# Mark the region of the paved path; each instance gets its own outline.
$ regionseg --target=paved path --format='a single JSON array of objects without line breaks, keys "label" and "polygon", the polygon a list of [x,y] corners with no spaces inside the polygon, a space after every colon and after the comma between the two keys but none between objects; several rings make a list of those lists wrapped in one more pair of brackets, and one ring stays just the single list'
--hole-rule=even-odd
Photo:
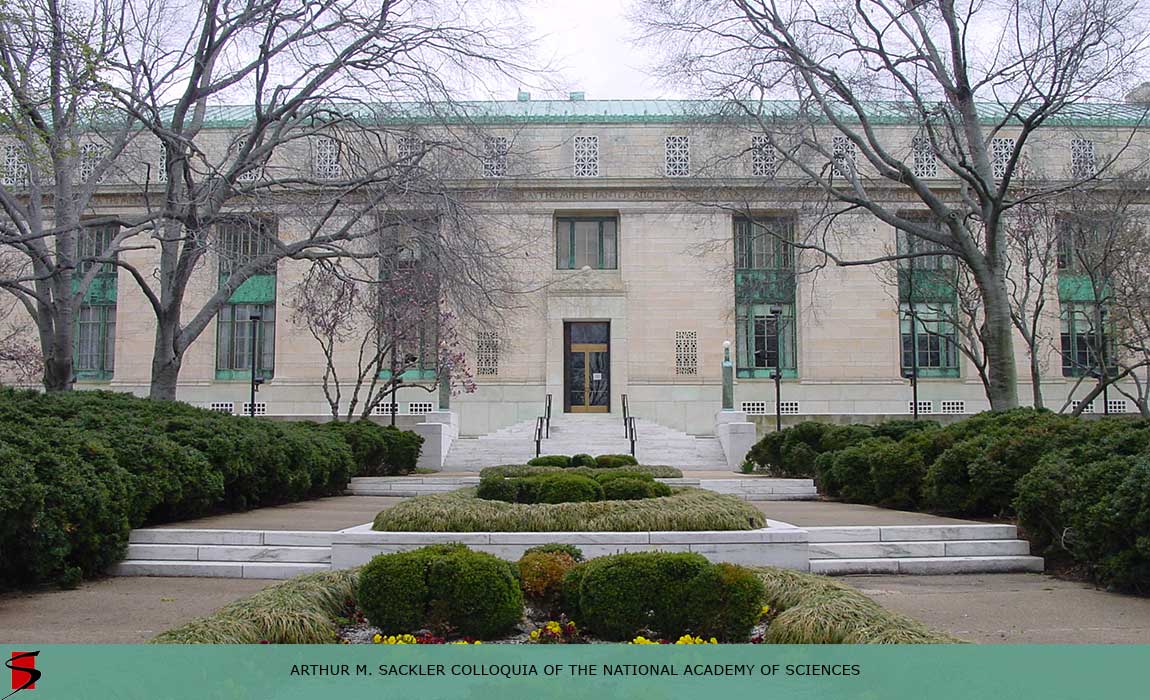
[{"label": "paved path", "polygon": [[908,576],[852,576],[841,579],[886,607],[973,642],[984,643],[1150,643],[1150,599],[1105,592],[1086,584],[1066,581],[1039,574],[995,574],[990,575]]},{"label": "paved path", "polygon": [[324,531],[334,531],[371,522],[379,512],[396,504],[403,499],[391,497],[357,496],[339,496],[319,499],[237,513],[233,513],[177,522],[155,526],[159,528],[291,530]]},{"label": "paved path", "polygon": [[27,643],[142,643],[161,632],[212,612],[226,604],[278,582],[242,579],[120,577],[85,583],[76,590],[62,591],[53,589],[34,593],[7,593],[0,597],[0,644]]},{"label": "paved path", "polygon": [[752,503],[770,518],[802,527],[852,526],[916,525],[981,524],[974,521],[956,519],[922,513],[893,510],[858,504],[851,504],[826,501],[775,501]]}]

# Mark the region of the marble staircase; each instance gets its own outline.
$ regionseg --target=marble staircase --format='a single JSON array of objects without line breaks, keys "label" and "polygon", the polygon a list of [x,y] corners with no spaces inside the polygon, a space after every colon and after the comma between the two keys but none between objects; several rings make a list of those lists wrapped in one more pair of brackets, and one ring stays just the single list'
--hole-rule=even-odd
[{"label": "marble staircase", "polygon": [[112,570],[112,575],[133,576],[215,577],[259,579],[286,579],[297,575],[330,569],[332,532],[150,528],[133,530],[130,535],[127,557]]},{"label": "marble staircase", "polygon": [[[729,471],[721,446],[714,436],[694,436],[645,419],[636,419],[636,456],[641,463],[675,466],[683,471]],[[552,415],[550,437],[542,441],[541,454],[630,454],[630,443],[625,436],[621,416],[612,414],[569,414],[557,413]],[[443,471],[478,471],[484,467],[508,464],[522,464],[535,456],[535,419],[512,425],[479,437],[461,437],[454,442],[444,464]]]}]

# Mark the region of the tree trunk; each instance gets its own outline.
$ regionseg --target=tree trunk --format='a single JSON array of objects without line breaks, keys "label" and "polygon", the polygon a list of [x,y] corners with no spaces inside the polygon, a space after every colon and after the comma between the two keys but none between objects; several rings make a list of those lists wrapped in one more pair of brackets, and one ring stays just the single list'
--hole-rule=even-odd
[{"label": "tree trunk", "polygon": [[152,365],[149,398],[157,400],[175,400],[178,378],[182,363],[182,352],[177,351],[176,342],[178,319],[162,317],[158,320]]},{"label": "tree trunk", "polygon": [[1000,267],[995,269],[975,271],[975,276],[981,295],[985,311],[984,340],[988,380],[987,395],[993,411],[1009,410],[1018,406],[1017,372],[1014,350],[1014,330],[1004,271]]},{"label": "tree trunk", "polygon": [[1040,409],[1044,408],[1044,402],[1041,385],[1041,368],[1037,356],[1037,349],[1033,347],[1030,350],[1030,369],[1033,397],[1033,405],[1035,409]]},{"label": "tree trunk", "polygon": [[43,385],[47,392],[71,391],[74,387],[74,360],[72,315],[69,309],[49,308],[44,309],[44,313],[51,315],[51,319],[39,322],[43,329],[40,334],[41,345],[44,361]]}]

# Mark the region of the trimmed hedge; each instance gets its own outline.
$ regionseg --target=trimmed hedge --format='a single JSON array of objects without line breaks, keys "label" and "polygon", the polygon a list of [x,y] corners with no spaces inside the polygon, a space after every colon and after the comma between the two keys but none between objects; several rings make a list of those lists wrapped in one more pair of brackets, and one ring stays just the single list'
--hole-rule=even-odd
[{"label": "trimmed hedge", "polygon": [[48,395],[29,391],[1,390],[0,395],[0,588],[51,583],[68,586],[101,572],[121,558],[132,527],[342,493],[350,477],[365,464],[356,462],[355,450],[344,436],[389,432],[378,426],[335,430],[311,423],[278,422],[223,415],[177,402],[152,401],[117,392],[79,391]]},{"label": "trimmed hedge", "polygon": [[415,630],[448,628],[461,635],[487,639],[509,632],[521,620],[523,613],[523,597],[516,570],[510,563],[486,553],[472,551],[463,545],[433,545],[408,552],[378,555],[361,568],[358,592],[359,604],[368,620],[385,634],[409,633]]},{"label": "trimmed hedge", "polygon": [[699,489],[687,488],[678,490],[668,497],[627,501],[609,501],[549,504],[521,504],[476,498],[474,488],[408,499],[378,514],[372,528],[379,531],[482,532],[642,531],[659,530],[697,531],[702,530],[744,530],[765,527],[765,518],[761,511],[740,498]]},{"label": "trimmed hedge", "polygon": [[[902,421],[845,432],[839,427],[805,423],[765,437],[752,452],[776,472],[806,470],[811,455],[821,492],[850,501],[939,512],[968,517],[1017,517],[1036,552],[1049,557],[1069,557],[1098,581],[1121,589],[1150,592],[1150,421],[1128,417],[1085,419],[1022,408],[999,413],[980,414],[945,427],[926,421]],[[797,453],[797,466],[778,463]]]},{"label": "trimmed hedge", "polygon": [[361,419],[353,422],[333,421],[322,425],[324,429],[336,431],[351,447],[358,465],[357,476],[387,476],[407,474],[415,471],[423,442],[423,437],[412,431],[404,431],[392,426],[380,426],[370,421]]},{"label": "trimmed hedge", "polygon": [[626,454],[605,454],[594,457],[596,468],[613,468],[638,465],[638,461],[634,456]]},{"label": "trimmed hedge", "polygon": [[680,470],[673,467],[658,465],[648,465],[628,466],[606,469],[575,468],[567,469],[551,466],[513,465],[506,465],[484,468],[480,473],[481,479],[493,476],[510,477],[518,477],[542,474],[567,473],[579,474],[601,480],[606,474],[621,474],[647,476],[655,478],[682,478],[683,474]]},{"label": "trimmed hedge", "polygon": [[571,457],[562,455],[544,455],[531,459],[526,464],[530,466],[551,467],[566,468],[571,466]]},{"label": "trimmed hedge", "polygon": [[482,478],[476,492],[480,499],[500,501],[511,503],[549,503],[586,502],[603,500],[604,490],[595,479],[578,474],[564,473],[554,473],[521,477],[505,478],[497,476],[490,476]]},{"label": "trimmed hedge", "polygon": [[570,468],[613,468],[638,464],[637,460],[631,455],[619,454],[606,454],[593,457],[583,453],[571,456],[559,455],[545,455],[531,459],[526,463],[530,466],[540,466]]},{"label": "trimmed hedge", "polygon": [[642,478],[634,476],[620,476],[620,477],[607,480],[602,483],[602,491],[604,499],[613,501],[624,500],[634,500],[666,497],[672,495],[672,489],[667,485],[649,478]]},{"label": "trimmed hedge", "polygon": [[764,593],[763,585],[750,570],[728,564],[711,564],[703,555],[692,553],[642,552],[600,557],[575,568],[564,578],[562,599],[570,617],[581,621],[590,632],[609,640],[627,640],[640,633],[674,639],[686,633],[727,641],[745,641],[759,614]]}]

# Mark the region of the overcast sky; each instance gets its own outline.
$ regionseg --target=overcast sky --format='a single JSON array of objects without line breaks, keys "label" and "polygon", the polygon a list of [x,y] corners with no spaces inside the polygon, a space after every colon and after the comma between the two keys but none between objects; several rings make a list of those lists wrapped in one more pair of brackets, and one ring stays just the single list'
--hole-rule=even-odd
[{"label": "overcast sky", "polygon": [[525,0],[521,7],[525,19],[532,24],[540,37],[539,56],[555,61],[565,81],[564,88],[569,91],[585,91],[587,99],[632,99],[677,97],[677,92],[648,74],[650,58],[631,44],[635,31],[624,16],[628,0]]}]

